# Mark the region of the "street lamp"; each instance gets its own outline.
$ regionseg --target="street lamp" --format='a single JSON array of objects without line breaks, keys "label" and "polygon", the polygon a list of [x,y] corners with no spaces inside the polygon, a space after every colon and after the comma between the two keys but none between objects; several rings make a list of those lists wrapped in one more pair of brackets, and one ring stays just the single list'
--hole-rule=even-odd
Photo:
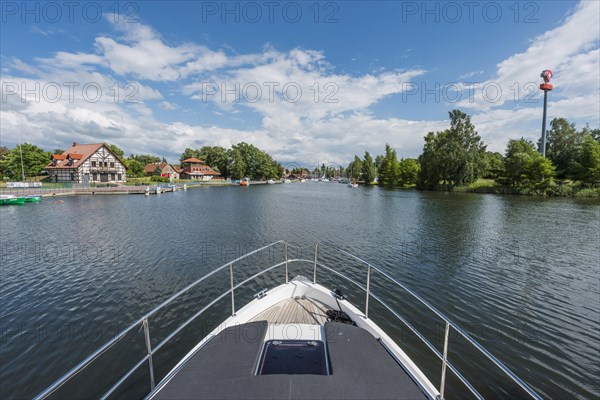
[{"label": "street lamp", "polygon": [[540,90],[544,91],[543,117],[542,126],[542,135],[541,140],[542,138],[541,151],[544,158],[546,154],[546,126],[547,104],[547,96],[548,92],[552,90],[554,86],[549,83],[553,75],[552,71],[550,69],[546,69],[539,75],[544,79],[544,83],[540,84]]}]

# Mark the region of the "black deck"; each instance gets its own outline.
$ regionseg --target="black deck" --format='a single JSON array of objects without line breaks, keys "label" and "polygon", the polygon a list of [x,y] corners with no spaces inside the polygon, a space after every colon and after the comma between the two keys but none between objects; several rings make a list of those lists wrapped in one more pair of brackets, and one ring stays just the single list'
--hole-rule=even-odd
[{"label": "black deck", "polygon": [[228,328],[212,339],[183,366],[168,383],[151,398],[156,399],[366,399],[426,399],[427,397],[403,369],[371,334],[359,327],[330,322],[326,323],[327,343],[331,367],[331,375],[253,375],[267,327],[266,321],[259,321]]}]

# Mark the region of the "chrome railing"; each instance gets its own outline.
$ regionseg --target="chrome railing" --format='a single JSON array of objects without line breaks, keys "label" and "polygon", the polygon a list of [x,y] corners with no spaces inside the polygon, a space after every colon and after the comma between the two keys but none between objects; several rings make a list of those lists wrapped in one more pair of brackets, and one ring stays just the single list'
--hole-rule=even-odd
[{"label": "chrome railing", "polygon": [[[174,294],[110,340],[66,373],[55,382],[34,398],[39,400],[48,398],[59,390],[96,360],[137,328],[143,330],[146,352],[145,356],[141,359],[113,384],[100,398],[107,399],[112,395],[139,369],[147,363],[149,372],[149,380],[150,392],[156,387],[153,356],[185,328],[211,307],[230,294],[231,300],[231,316],[236,315],[235,298],[235,290],[264,274],[279,267],[285,266],[285,282],[289,283],[289,265],[293,263],[305,263],[313,266],[313,283],[317,283],[317,268],[326,270],[348,281],[366,293],[364,316],[368,319],[369,309],[369,299],[373,298],[389,311],[412,331],[442,362],[440,390],[440,399],[444,399],[446,376],[446,370],[449,369],[471,392],[478,399],[484,398],[448,359],[449,337],[450,329],[453,329],[490,360],[515,383],[534,399],[542,399],[535,391],[474,339],[428,302],[384,271],[344,250],[336,248],[334,249],[340,252],[367,266],[366,286],[318,261],[320,242],[315,245],[314,256],[312,260],[300,258],[289,259],[288,254],[288,247],[298,247],[281,240],[247,253],[223,265],[200,278]],[[228,268],[230,277],[230,288],[203,307],[156,345],[152,346],[149,319],[158,312],[211,276]],[[406,291],[445,322],[443,353],[437,350],[435,346],[408,321],[371,290],[372,271],[376,271],[392,283]],[[262,251],[273,248],[279,245],[283,246],[283,261],[264,269],[235,285],[234,280],[234,265],[240,261]]]}]

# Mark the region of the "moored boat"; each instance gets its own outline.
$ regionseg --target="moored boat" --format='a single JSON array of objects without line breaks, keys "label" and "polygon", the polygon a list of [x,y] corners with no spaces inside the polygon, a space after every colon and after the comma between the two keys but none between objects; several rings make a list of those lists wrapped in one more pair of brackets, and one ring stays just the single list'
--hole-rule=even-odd
[{"label": "moored boat", "polygon": [[25,202],[41,202],[42,200],[42,199],[41,195],[27,195],[29,196],[25,196],[25,199],[24,197]]},{"label": "moored boat", "polygon": [[5,205],[21,205],[25,203],[25,197],[19,197],[12,195],[0,195],[0,204]]}]

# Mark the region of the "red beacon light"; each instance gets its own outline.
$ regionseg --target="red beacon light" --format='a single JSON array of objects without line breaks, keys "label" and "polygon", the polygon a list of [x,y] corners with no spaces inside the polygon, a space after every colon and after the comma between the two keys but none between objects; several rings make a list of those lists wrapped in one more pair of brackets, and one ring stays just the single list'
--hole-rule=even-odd
[{"label": "red beacon light", "polygon": [[540,77],[542,77],[544,81],[544,83],[540,84],[540,89],[544,91],[550,91],[553,89],[553,85],[549,83],[553,75],[552,71],[548,69],[545,69],[540,75]]}]

